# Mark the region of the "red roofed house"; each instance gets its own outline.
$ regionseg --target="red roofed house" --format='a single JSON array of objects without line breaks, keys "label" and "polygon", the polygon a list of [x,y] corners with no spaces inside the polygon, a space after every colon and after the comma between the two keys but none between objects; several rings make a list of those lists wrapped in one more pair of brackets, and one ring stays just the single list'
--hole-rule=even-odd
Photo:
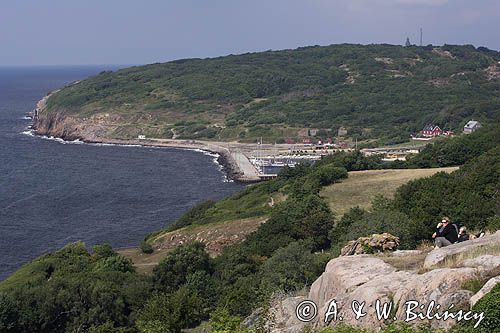
[{"label": "red roofed house", "polygon": [[439,136],[443,134],[443,130],[438,126],[437,125],[427,124],[421,132],[421,134],[425,137],[432,137]]}]

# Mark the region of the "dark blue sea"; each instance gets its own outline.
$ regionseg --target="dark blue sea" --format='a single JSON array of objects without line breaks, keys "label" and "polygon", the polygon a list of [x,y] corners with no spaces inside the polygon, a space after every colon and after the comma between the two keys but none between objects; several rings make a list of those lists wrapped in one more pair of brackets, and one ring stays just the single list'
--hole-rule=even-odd
[{"label": "dark blue sea", "polygon": [[146,234],[170,224],[196,203],[210,199],[218,199],[229,195],[242,188],[241,184],[226,181],[223,171],[214,161],[214,157],[195,151],[155,148],[69,144],[22,134],[30,124],[30,120],[22,118],[33,109],[37,101],[51,90],[102,71],[116,68],[102,66],[98,67],[48,67],[26,68],[0,68],[0,280],[4,279],[23,264],[43,254],[60,248],[70,242],[81,240],[90,245],[106,242],[117,248],[137,245]]}]

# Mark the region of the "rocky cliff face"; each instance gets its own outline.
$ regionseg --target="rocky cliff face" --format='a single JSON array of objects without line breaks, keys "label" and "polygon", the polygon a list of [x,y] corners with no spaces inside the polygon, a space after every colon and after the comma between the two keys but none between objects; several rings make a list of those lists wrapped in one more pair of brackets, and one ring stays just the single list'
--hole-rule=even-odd
[{"label": "rocky cliff face", "polygon": [[111,115],[107,113],[102,114],[98,114],[88,118],[83,118],[66,114],[61,112],[49,112],[42,108],[38,113],[38,116],[34,118],[33,127],[37,135],[43,135],[56,137],[70,141],[80,139],[89,142],[99,142],[109,138],[111,133],[117,128],[120,116],[116,115]]},{"label": "rocky cliff face", "polygon": [[[418,307],[411,312],[426,314],[431,303],[435,304],[430,313],[442,313],[447,310],[455,313],[461,309],[465,312],[470,310],[470,306],[495,286],[500,278],[500,253],[497,248],[500,243],[500,232],[483,238],[452,245],[448,247],[434,250],[427,255],[424,268],[419,271],[410,271],[400,270],[374,255],[359,255],[339,257],[332,260],[328,263],[324,273],[313,283],[307,296],[303,297],[291,297],[275,301],[270,311],[272,320],[269,325],[274,333],[298,333],[307,326],[320,327],[327,325],[335,326],[341,323],[375,330],[385,325],[387,321],[378,319],[376,315],[377,301],[383,304],[393,304],[388,320],[404,321],[409,318],[407,312],[413,301],[417,301],[422,308]],[[317,315],[307,323],[297,319],[300,311],[304,309],[296,307],[304,301],[311,301],[317,306]],[[409,321],[413,324],[429,324],[434,328],[449,328],[456,322],[452,319],[443,320],[426,318]],[[464,289],[464,283],[472,280],[488,281],[475,296],[473,292]],[[332,303],[337,305],[337,320],[325,323],[325,314],[332,309]],[[357,318],[352,307],[364,303],[363,309],[365,316]],[[415,256],[414,251],[408,251],[407,256]]]}]

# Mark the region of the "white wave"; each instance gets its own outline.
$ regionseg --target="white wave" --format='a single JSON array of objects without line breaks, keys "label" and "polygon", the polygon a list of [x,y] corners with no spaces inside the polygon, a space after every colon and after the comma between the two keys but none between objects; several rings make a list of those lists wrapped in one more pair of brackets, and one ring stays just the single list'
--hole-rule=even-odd
[{"label": "white wave", "polygon": [[31,120],[33,119],[29,116],[24,116],[20,119],[27,120]]},{"label": "white wave", "polygon": [[104,147],[108,146],[121,147],[142,147],[155,148],[142,145],[134,144],[122,144],[104,143],[89,143],[81,142],[88,145],[95,146],[100,146]]},{"label": "white wave", "polygon": [[34,130],[30,128],[28,128],[28,129],[22,132],[21,133],[21,134],[29,136],[35,136]]},{"label": "white wave", "polygon": [[[68,141],[61,138],[50,136],[40,135],[36,135],[30,125],[25,131],[21,132],[21,134],[40,138],[46,140],[54,141],[63,144],[84,144],[94,146],[102,146],[131,147],[159,149],[172,149],[173,147],[152,146],[136,144],[125,144],[103,143],[87,143],[78,139],[72,141]],[[213,152],[197,148],[180,148],[180,149],[193,151],[202,153],[204,155],[212,157],[212,162],[217,165],[218,169],[224,174],[223,182],[233,182],[233,180],[229,179],[224,171],[223,165],[219,163],[220,154]]]},{"label": "white wave", "polygon": [[181,149],[193,151],[202,153],[206,156],[208,156],[212,157],[212,161],[224,175],[223,183],[224,182],[233,182],[233,180],[228,178],[226,173],[224,171],[224,167],[223,165],[219,163],[220,154],[218,153],[198,148],[181,148]]}]

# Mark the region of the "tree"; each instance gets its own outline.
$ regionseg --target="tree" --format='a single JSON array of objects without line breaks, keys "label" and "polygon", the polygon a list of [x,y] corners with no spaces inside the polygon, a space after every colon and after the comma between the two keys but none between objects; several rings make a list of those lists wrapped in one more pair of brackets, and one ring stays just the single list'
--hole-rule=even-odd
[{"label": "tree", "polygon": [[0,293],[0,333],[5,333],[18,331],[18,326],[19,314],[17,311],[14,301],[10,297],[5,294]]},{"label": "tree", "polygon": [[137,325],[142,333],[180,333],[182,329],[193,327],[202,320],[207,318],[206,314],[202,312],[202,301],[197,295],[192,293],[187,289],[183,287],[171,294],[161,293],[153,295],[138,315]]},{"label": "tree", "polygon": [[318,275],[319,269],[314,264],[315,260],[314,256],[311,252],[311,246],[300,242],[293,242],[287,246],[276,251],[273,256],[264,263],[261,268],[262,280],[262,289],[271,293],[275,291],[280,290],[287,292],[297,291],[312,283]]},{"label": "tree", "polygon": [[192,274],[198,271],[211,272],[212,270],[212,263],[208,254],[205,250],[205,244],[198,242],[192,242],[194,243],[179,246],[171,252],[154,268],[153,275],[154,284],[157,289],[167,292],[173,292],[186,282],[188,275]]}]

